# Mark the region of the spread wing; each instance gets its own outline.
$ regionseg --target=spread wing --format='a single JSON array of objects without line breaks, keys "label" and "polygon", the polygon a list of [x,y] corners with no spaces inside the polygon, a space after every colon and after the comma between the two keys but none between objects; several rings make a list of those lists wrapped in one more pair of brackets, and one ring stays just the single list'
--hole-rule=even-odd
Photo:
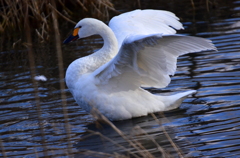
[{"label": "spread wing", "polygon": [[97,69],[94,73],[95,77],[98,81],[97,85],[102,85],[111,83],[111,85],[124,90],[142,87],[151,87],[164,88],[170,83],[170,79],[169,75],[173,75],[176,70],[177,57],[187,53],[203,51],[216,49],[210,40],[204,39],[203,38],[187,36],[171,35],[154,34],[152,35],[140,35],[130,36],[126,38],[123,42],[121,47],[117,55],[109,62]]},{"label": "spread wing", "polygon": [[147,9],[149,10],[136,10],[129,12],[121,14],[112,18],[109,23],[109,26],[113,31],[118,41],[119,47],[121,47],[122,43],[126,37],[134,35],[143,35],[158,34],[160,33],[164,35],[171,34],[175,34],[176,30],[183,29],[183,28],[182,24],[178,21],[178,17],[176,17],[174,13],[167,11],[157,10],[153,10]]},{"label": "spread wing", "polygon": [[[172,13],[167,11],[153,10],[136,10],[131,12],[125,13],[115,17],[110,21],[109,25],[117,38],[119,45],[119,53],[110,61],[96,70],[93,74],[97,85],[102,86],[109,91],[132,90],[141,87],[149,87],[164,88],[170,83],[170,79],[169,75],[173,75],[176,69],[177,56],[189,53],[216,49],[213,45],[210,40],[197,37],[183,36],[174,35],[178,29],[183,29],[182,24],[178,21],[179,19]],[[103,85],[107,84],[107,86]]]}]

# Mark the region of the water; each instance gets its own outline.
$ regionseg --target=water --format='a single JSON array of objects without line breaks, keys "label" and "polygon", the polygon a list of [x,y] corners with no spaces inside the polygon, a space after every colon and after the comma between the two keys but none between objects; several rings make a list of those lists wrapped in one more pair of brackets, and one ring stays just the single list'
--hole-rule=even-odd
[{"label": "water", "polygon": [[[240,157],[240,74],[240,46],[239,7],[240,1],[219,2],[207,12],[205,4],[195,3],[195,15],[186,12],[193,11],[189,2],[183,2],[179,7],[185,4],[189,6],[187,11],[186,7],[180,8],[170,2],[151,4],[156,8],[170,10],[176,13],[184,24],[185,30],[180,32],[187,35],[192,35],[211,39],[217,48],[217,52],[205,52],[189,54],[180,57],[178,61],[178,69],[169,86],[163,90],[151,89],[152,92],[173,92],[194,89],[198,92],[183,102],[180,108],[167,112],[162,115],[156,114],[157,120],[150,115],[149,116],[113,123],[125,134],[121,136],[108,125],[97,122],[76,104],[68,90],[63,90],[66,92],[70,132],[71,138],[67,138],[63,113],[60,87],[59,83],[64,81],[59,78],[58,67],[58,62],[53,41],[47,44],[37,43],[34,47],[34,59],[30,60],[26,49],[5,49],[0,54],[1,65],[0,76],[0,156],[13,157],[43,157],[47,155],[55,157],[68,157],[69,147],[76,157],[82,157],[90,154],[94,157],[109,157],[116,152],[134,157],[140,155],[139,150],[149,158],[149,153],[157,157],[161,155],[161,150],[165,150],[165,154],[176,158],[178,154],[171,143],[171,140],[178,146],[182,155],[193,157]],[[62,47],[65,70],[74,59],[89,54],[102,46],[102,40],[97,36]],[[47,77],[47,82],[35,81],[31,79],[36,75],[43,75]],[[118,10],[126,10],[124,4],[117,4]],[[142,147],[132,147],[131,142],[137,144],[141,143]],[[148,3],[142,3],[142,7],[151,8]],[[41,109],[40,116],[35,105],[40,105]],[[61,31],[63,38],[67,36],[64,31]],[[89,150],[100,153],[90,153]],[[43,152],[44,148],[48,152]],[[34,61],[32,65],[30,61]]]}]

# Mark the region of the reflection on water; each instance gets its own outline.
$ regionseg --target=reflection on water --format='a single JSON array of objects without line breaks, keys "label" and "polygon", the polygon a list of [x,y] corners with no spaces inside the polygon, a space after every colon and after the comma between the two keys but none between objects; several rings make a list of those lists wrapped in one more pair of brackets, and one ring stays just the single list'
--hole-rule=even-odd
[{"label": "reflection on water", "polygon": [[[170,140],[164,132],[166,131],[172,140],[179,147],[181,155],[196,157],[240,157],[240,151],[240,93],[240,47],[239,8],[234,6],[240,3],[239,1],[228,2],[225,7],[230,9],[228,13],[214,12],[209,21],[181,17],[186,14],[178,11],[178,16],[185,20],[184,25],[186,29],[182,34],[190,34],[211,39],[218,48],[218,52],[205,52],[185,55],[178,59],[178,70],[172,80],[170,86],[162,90],[152,89],[153,92],[170,92],[183,91],[189,89],[195,89],[199,92],[185,100],[179,109],[163,113],[165,117],[157,114],[157,121],[151,116],[143,117],[114,123],[128,139],[125,139],[109,126],[96,122],[77,105],[66,88],[69,123],[71,134],[72,152],[78,157],[90,154],[96,156],[96,153],[90,153],[88,149],[98,153],[98,157],[107,157],[116,152],[134,157],[143,156],[138,153],[139,149],[145,154],[151,154],[158,157],[164,152],[165,156],[175,157],[179,155],[174,148]],[[47,155],[56,157],[61,156],[69,156],[67,148],[68,143],[64,123],[59,82],[59,78],[55,48],[52,44],[40,44],[34,47],[34,60],[35,68],[31,70],[27,51],[22,49],[5,51],[0,53],[0,135],[0,156],[11,157],[43,157]],[[72,61],[78,57],[86,55],[102,46],[102,40],[97,36],[63,47],[64,69]],[[44,136],[40,133],[36,103],[35,92],[31,75],[32,71],[37,75],[43,75],[47,78],[46,82],[36,81],[41,109],[42,124]],[[133,147],[129,142],[141,143],[141,146]],[[44,146],[44,141],[48,152],[43,152]],[[208,16],[201,11],[202,16]],[[166,6],[165,10],[171,10]]]}]

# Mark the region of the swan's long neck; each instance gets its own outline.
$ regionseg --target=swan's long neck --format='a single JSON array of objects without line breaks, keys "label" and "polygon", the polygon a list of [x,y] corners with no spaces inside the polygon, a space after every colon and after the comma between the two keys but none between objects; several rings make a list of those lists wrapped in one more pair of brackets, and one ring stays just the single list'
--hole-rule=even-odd
[{"label": "swan's long neck", "polygon": [[101,23],[97,26],[99,31],[95,34],[98,34],[103,38],[104,44],[102,48],[96,52],[88,56],[81,58],[78,59],[72,62],[69,66],[66,73],[66,81],[69,88],[74,87],[73,84],[78,80],[80,76],[84,74],[93,72],[94,71],[102,65],[110,61],[118,52],[118,42],[113,32],[108,26],[103,23]]},{"label": "swan's long neck", "polygon": [[99,59],[102,58],[106,59],[108,61],[114,57],[118,52],[118,42],[116,38],[114,33],[113,32],[108,26],[104,24],[101,28],[101,30],[99,30],[99,35],[103,38],[104,44],[102,48],[98,51],[91,55],[93,56],[97,56]]}]

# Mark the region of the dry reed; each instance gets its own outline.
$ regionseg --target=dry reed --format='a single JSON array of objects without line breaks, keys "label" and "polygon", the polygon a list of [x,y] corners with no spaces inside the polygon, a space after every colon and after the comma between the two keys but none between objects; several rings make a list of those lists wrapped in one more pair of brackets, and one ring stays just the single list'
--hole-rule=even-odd
[{"label": "dry reed", "polygon": [[2,139],[1,138],[0,136],[0,145],[1,151],[3,158],[7,158],[7,157],[3,143]]},{"label": "dry reed", "polygon": [[[56,49],[58,61],[59,76],[60,80],[61,98],[62,107],[63,111],[66,134],[67,134],[68,148],[68,153],[72,153],[71,147],[72,147],[71,141],[70,130],[68,119],[67,105],[66,98],[65,89],[66,89],[64,81],[64,70],[62,54],[61,43],[62,43],[60,40],[60,36],[57,17],[57,12],[53,9],[52,12],[52,17],[54,29],[55,37]],[[54,0],[51,1],[54,9],[55,7],[56,9],[56,5]]]},{"label": "dry reed", "polygon": [[[49,1],[49,0],[44,1],[40,0],[28,0],[24,1],[0,0],[0,6],[1,4],[0,13],[0,33],[8,29],[12,32],[16,31],[17,32],[25,32],[30,30],[25,30],[24,24],[25,26],[24,20],[27,16],[29,20],[29,24],[41,41],[44,41],[49,39],[52,29],[52,24],[53,22],[51,16],[52,11],[55,10],[56,13],[60,15],[59,18],[72,23],[75,24],[75,23],[71,18],[75,16],[79,16],[81,15],[86,16],[86,15],[97,18],[103,19],[108,17],[108,11],[111,10],[115,11],[112,3],[108,0],[72,0],[68,1],[60,0]],[[71,9],[79,11],[75,13],[68,8],[73,8]],[[57,4],[53,8],[53,2]],[[14,45],[17,43],[15,41]],[[27,9],[27,14],[26,12]]]}]

